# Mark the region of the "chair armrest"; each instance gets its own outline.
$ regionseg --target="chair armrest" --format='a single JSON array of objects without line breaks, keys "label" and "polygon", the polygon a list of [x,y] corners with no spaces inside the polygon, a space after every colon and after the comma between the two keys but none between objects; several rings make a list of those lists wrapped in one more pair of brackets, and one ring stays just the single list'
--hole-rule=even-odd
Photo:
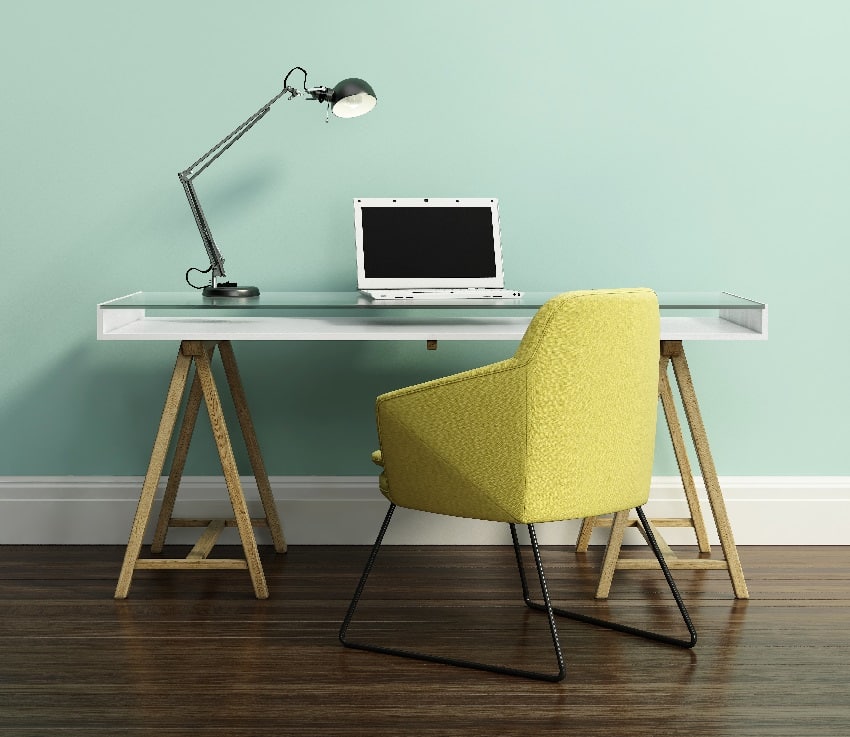
[{"label": "chair armrest", "polygon": [[515,359],[511,358],[505,360],[480,367],[412,385],[385,393],[377,396],[376,404],[389,400],[423,391],[428,391],[459,382],[473,380],[479,377],[512,369],[516,364]]},{"label": "chair armrest", "polygon": [[393,502],[402,506],[458,516],[514,522],[520,516],[511,499],[521,501],[525,470],[526,400],[525,366],[512,358],[501,362],[383,394],[375,401],[384,475],[381,488]]}]

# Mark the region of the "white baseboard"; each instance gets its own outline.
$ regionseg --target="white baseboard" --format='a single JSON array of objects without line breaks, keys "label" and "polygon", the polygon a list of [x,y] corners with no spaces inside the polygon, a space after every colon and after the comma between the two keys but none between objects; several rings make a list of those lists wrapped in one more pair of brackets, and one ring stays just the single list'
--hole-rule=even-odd
[{"label": "white baseboard", "polygon": [[[126,544],[142,481],[140,477],[0,477],[0,544]],[[737,545],[850,545],[847,524],[850,511],[850,477],[725,477],[720,480]],[[388,504],[377,490],[375,477],[313,477],[273,477],[271,481],[288,544],[372,544]],[[387,544],[508,544],[507,526],[399,510],[388,534]],[[207,517],[232,517],[223,479],[216,477],[188,477],[183,480],[175,511],[178,516]],[[652,517],[682,517],[688,512],[678,477],[655,477],[646,511]],[[578,527],[576,522],[539,525],[538,534],[542,544],[573,544]],[[257,489],[252,477],[242,481],[252,516],[262,516]],[[663,533],[669,544],[694,544],[693,530],[668,528]],[[190,543],[196,539],[198,530],[172,529],[167,541]],[[701,503],[712,543],[717,543],[707,498],[701,490]],[[234,529],[225,530],[221,543],[239,543]],[[636,532],[630,530],[625,544],[642,542]],[[604,543],[605,530],[595,530],[593,543]],[[265,530],[257,530],[259,543],[271,542]]]}]

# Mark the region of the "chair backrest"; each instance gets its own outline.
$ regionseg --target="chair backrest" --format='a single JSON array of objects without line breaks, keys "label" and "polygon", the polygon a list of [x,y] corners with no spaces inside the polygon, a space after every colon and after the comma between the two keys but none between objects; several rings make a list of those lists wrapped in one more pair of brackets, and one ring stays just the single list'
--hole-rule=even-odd
[{"label": "chair backrest", "polygon": [[650,289],[616,289],[565,293],[545,303],[532,321],[513,359],[524,368],[526,387],[526,476],[525,516],[538,521],[579,518],[640,506],[648,499],[653,462],[657,409],[660,318],[656,294]]}]

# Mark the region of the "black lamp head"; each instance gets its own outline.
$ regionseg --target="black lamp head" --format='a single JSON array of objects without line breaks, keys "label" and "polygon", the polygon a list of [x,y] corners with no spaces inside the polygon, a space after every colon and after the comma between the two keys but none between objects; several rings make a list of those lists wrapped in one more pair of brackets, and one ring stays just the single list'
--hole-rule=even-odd
[{"label": "black lamp head", "polygon": [[332,90],[325,87],[311,88],[307,90],[313,99],[329,103],[331,110],[337,117],[346,118],[358,117],[367,113],[375,107],[377,99],[373,89],[366,81],[358,78],[349,78],[339,82]]}]

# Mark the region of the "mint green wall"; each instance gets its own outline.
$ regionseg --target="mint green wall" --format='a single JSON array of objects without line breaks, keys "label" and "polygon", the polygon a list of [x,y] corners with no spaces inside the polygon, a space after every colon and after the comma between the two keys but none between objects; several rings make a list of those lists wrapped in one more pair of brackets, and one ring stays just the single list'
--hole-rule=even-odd
[{"label": "mint green wall", "polygon": [[[34,1],[5,7],[0,25],[0,242],[3,285],[0,291],[0,475],[143,474],[177,345],[95,342],[95,303],[137,290],[184,291],[183,272],[205,258],[176,174],[277,92],[289,67],[305,66],[314,85],[360,75],[375,85],[380,105],[366,118],[324,124],[324,110],[307,101],[283,102],[197,183],[230,276],[268,290],[351,289],[354,282],[351,203],[352,196],[497,196],[500,200],[509,285],[531,290],[643,285],[662,290],[730,290],[770,303],[769,342],[690,344],[689,355],[719,471],[728,475],[841,475],[850,473],[847,331],[838,317],[847,303],[850,190],[850,3],[839,0],[630,1],[502,0],[243,2],[77,0],[69,3]],[[513,346],[445,344],[434,354],[418,344],[241,344],[241,365],[271,474],[369,474],[373,442],[372,398],[383,390],[504,357]],[[207,430],[194,447],[189,473],[217,473]],[[656,472],[673,473],[671,455],[662,435]]]}]

